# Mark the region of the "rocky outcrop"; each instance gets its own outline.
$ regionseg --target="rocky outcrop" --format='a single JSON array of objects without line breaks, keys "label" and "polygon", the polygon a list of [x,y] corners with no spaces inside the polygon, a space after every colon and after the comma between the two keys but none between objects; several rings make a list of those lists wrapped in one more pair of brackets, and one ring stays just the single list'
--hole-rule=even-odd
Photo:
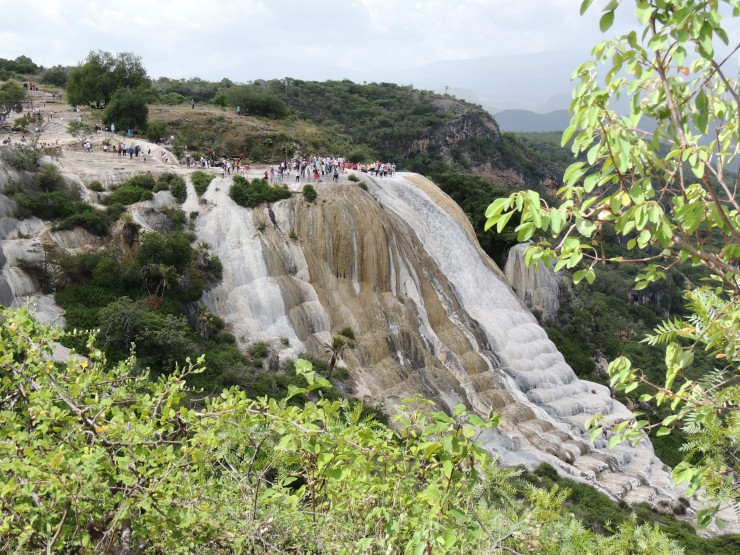
[{"label": "rocky outcrop", "polygon": [[519,244],[510,249],[504,271],[507,279],[517,295],[531,311],[541,321],[552,319],[556,316],[559,309],[559,290],[558,279],[555,273],[541,262],[531,267],[526,265],[524,259],[524,252],[529,244]]}]

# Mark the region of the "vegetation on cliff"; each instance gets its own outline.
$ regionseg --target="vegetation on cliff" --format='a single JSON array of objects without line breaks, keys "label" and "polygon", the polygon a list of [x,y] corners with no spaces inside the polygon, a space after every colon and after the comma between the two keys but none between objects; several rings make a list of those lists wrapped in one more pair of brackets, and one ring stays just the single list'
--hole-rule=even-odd
[{"label": "vegetation on cliff", "polygon": [[[589,532],[562,507],[566,492],[540,489],[514,479],[517,472],[498,469],[476,440],[481,431],[497,424],[496,418],[486,422],[458,407],[452,415],[430,411],[423,401],[410,399],[397,416],[398,432],[365,418],[345,402],[324,399],[321,392],[330,385],[301,360],[297,366],[305,384],[292,387],[286,399],[249,399],[236,388],[189,403],[184,388],[184,378],[203,369],[189,363],[167,376],[156,379],[137,369],[133,358],[110,364],[89,338],[86,354],[57,364],[50,359],[54,342],[62,338],[61,332],[36,324],[25,311],[1,310],[0,325],[4,441],[0,443],[0,539],[3,552],[127,553],[155,551],[174,553],[361,553],[481,553],[499,549],[513,552],[564,553],[680,553],[679,547],[656,528],[625,521],[608,537]],[[290,397],[301,394],[313,399],[299,407],[289,404]]]}]

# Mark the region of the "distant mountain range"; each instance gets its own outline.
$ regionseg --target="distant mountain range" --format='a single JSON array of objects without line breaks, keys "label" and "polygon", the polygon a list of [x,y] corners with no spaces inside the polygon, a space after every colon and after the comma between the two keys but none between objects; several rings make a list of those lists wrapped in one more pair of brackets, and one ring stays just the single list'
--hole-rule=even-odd
[{"label": "distant mountain range", "polygon": [[570,118],[568,111],[564,109],[556,110],[543,114],[533,112],[526,110],[515,110],[504,110],[494,114],[494,117],[502,131],[525,132],[562,131],[566,129],[569,124]]}]

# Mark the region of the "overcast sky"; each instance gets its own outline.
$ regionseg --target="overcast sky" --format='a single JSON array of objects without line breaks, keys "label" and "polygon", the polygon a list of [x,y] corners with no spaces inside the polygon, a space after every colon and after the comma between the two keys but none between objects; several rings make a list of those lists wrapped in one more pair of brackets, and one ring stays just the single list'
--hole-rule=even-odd
[{"label": "overcast sky", "polygon": [[599,6],[582,18],[579,14],[579,0],[132,0],[0,0],[0,57],[12,59],[24,53],[40,65],[73,65],[83,61],[90,50],[129,51],[141,56],[150,77],[201,77],[213,80],[225,77],[241,82],[262,78],[290,76],[312,72],[316,79],[335,78],[337,70],[381,72],[422,66],[433,62],[515,54],[566,51],[582,53],[584,58],[600,36],[598,29]]}]

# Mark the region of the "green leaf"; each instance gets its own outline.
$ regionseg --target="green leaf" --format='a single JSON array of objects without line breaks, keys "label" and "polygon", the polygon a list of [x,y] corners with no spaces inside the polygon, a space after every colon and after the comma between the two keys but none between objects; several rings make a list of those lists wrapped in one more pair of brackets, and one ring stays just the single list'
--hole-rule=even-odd
[{"label": "green leaf", "polygon": [[656,431],[656,436],[659,437],[669,435],[671,432],[670,428],[669,428],[662,426]]},{"label": "green leaf", "polygon": [[565,147],[577,129],[578,125],[573,123],[567,127],[563,133],[561,140],[561,147]]},{"label": "green leaf", "polygon": [[598,182],[600,178],[600,174],[589,174],[584,180],[584,192],[590,193]]},{"label": "green leaf", "polygon": [[706,134],[708,125],[709,109],[707,96],[704,89],[700,89],[695,98],[695,106],[697,110],[695,121],[698,129],[701,133]]},{"label": "green leaf", "polygon": [[652,9],[650,5],[645,0],[639,0],[637,4],[635,12],[637,18],[641,25],[646,25],[649,21],[652,14]]},{"label": "green leaf", "polygon": [[502,197],[496,199],[490,204],[486,210],[485,215],[487,218],[491,218],[492,216],[500,214],[504,209],[509,207],[510,197]]},{"label": "green leaf", "polygon": [[712,37],[713,31],[711,26],[706,20],[700,28],[698,40],[699,44],[699,53],[706,59],[711,59],[713,55],[714,51],[713,52]]},{"label": "green leaf", "polygon": [[580,7],[580,15],[584,15],[593,2],[593,0],[583,0]]},{"label": "green leaf", "polygon": [[629,195],[633,202],[638,205],[644,203],[645,199],[644,192],[640,186],[635,184],[631,187],[629,191]]},{"label": "green leaf", "polygon": [[648,229],[644,229],[637,238],[637,243],[640,248],[644,248],[649,242],[651,238],[651,233]]},{"label": "green leaf", "polygon": [[501,233],[513,215],[514,211],[503,214],[499,219],[496,225],[496,229],[497,233]]}]

